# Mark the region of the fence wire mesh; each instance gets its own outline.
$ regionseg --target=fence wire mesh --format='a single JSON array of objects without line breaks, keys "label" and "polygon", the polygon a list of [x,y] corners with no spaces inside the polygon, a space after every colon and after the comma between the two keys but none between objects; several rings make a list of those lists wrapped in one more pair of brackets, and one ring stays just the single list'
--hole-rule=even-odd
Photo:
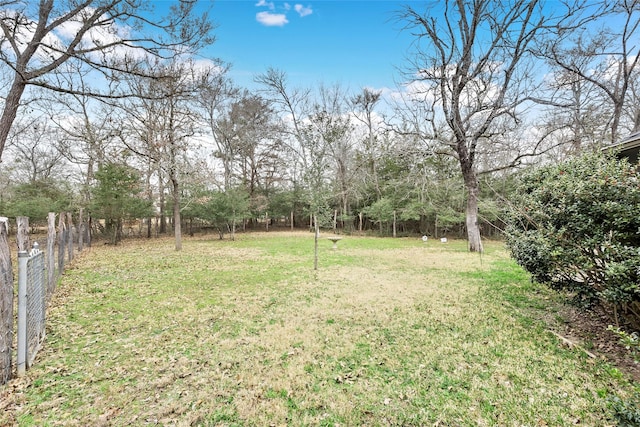
[{"label": "fence wire mesh", "polygon": [[[74,239],[72,217],[63,211],[58,215],[49,212],[46,254],[34,245],[34,250],[28,251],[21,249],[28,247],[28,218],[20,217],[16,219],[19,237],[18,268],[18,310],[14,306],[15,289],[11,253],[8,238],[10,228],[8,218],[0,216],[0,386],[7,383],[13,376],[14,354],[17,353],[17,376],[24,375],[27,368],[31,366],[45,338],[45,320],[47,303],[52,296],[57,282],[64,272],[65,262],[72,260]],[[79,229],[85,232],[81,244],[91,246],[90,222],[86,226],[80,218]],[[24,233],[20,235],[20,224],[24,224]],[[17,340],[17,352],[13,350]],[[56,229],[56,215],[59,223]],[[13,324],[17,313],[17,323]],[[13,326],[17,326],[17,335]]]},{"label": "fence wire mesh", "polygon": [[32,364],[45,336],[45,320],[47,296],[46,288],[45,261],[44,252],[40,251],[36,244],[29,253],[23,252],[19,253],[18,278],[19,282],[18,291],[18,347],[17,352],[18,360],[17,366],[19,374],[23,374]]},{"label": "fence wire mesh", "polygon": [[37,249],[33,249],[27,263],[27,356],[27,367],[31,365],[44,338],[45,334],[46,292],[45,267],[45,261],[44,252]]}]

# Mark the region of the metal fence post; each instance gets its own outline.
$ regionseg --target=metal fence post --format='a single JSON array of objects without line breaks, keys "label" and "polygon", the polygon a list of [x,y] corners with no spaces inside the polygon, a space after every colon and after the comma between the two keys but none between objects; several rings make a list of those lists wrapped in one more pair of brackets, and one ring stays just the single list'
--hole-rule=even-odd
[{"label": "metal fence post", "polygon": [[18,320],[17,324],[18,328],[17,339],[17,372],[18,376],[24,375],[26,371],[27,357],[27,263],[29,256],[28,251],[20,251],[18,254]]}]

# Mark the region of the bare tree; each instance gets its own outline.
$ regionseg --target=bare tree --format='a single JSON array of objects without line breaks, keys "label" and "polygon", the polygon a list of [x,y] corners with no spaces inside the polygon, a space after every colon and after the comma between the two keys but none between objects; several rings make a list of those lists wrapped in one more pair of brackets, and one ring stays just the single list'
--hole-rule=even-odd
[{"label": "bare tree", "polygon": [[273,175],[276,169],[283,166],[280,161],[281,143],[280,127],[270,102],[261,96],[245,92],[240,99],[232,104],[227,116],[227,128],[233,128],[233,136],[229,141],[235,146],[232,150],[235,154],[237,166],[236,174],[249,194],[250,198],[254,198],[259,190],[267,190],[270,182],[266,181],[269,174]]},{"label": "bare tree", "polygon": [[[596,2],[582,9],[582,13],[574,13],[558,25],[555,37],[551,38],[544,53],[574,95],[578,89],[583,93],[587,91],[597,92],[595,96],[583,97],[579,106],[575,102],[569,103],[568,108],[575,113],[589,109],[598,112],[604,116],[598,121],[602,123],[600,138],[608,140],[613,143],[619,141],[621,125],[625,124],[629,131],[635,127],[635,111],[630,112],[630,117],[624,117],[626,107],[632,99],[630,95],[634,81],[638,79],[638,67],[640,60],[640,46],[637,41],[640,30],[640,0],[623,0],[612,2]],[[615,22],[615,27],[608,25]],[[580,121],[576,118],[579,126]]]},{"label": "bare tree", "polygon": [[265,91],[281,114],[286,117],[288,126],[283,126],[287,148],[293,155],[294,162],[292,166],[294,176],[299,168],[308,195],[308,200],[312,221],[315,229],[314,238],[314,270],[318,269],[319,216],[322,208],[326,201],[326,176],[328,153],[324,138],[318,137],[325,126],[331,119],[326,112],[316,106],[311,105],[310,90],[294,89],[289,88],[287,84],[287,77],[285,73],[274,69],[268,69],[266,73],[258,76],[255,80],[264,86]]},{"label": "bare tree", "polygon": [[200,85],[198,91],[197,103],[200,108],[202,118],[215,146],[213,155],[222,161],[223,169],[224,188],[228,190],[231,186],[233,156],[232,149],[230,145],[232,130],[224,127],[226,121],[222,118],[228,114],[232,104],[238,98],[240,91],[232,82],[227,75],[228,67],[221,67],[215,72],[209,72],[201,77]]},{"label": "bare tree", "polygon": [[637,132],[640,131],[640,82],[638,79],[634,79],[630,84],[630,101],[626,103],[625,107],[626,111],[626,115],[632,119],[632,126],[630,130],[633,132]]},{"label": "bare tree", "polygon": [[466,209],[466,225],[470,252],[481,252],[483,248],[478,221],[478,203],[480,188],[478,176],[478,160],[483,148],[518,125],[524,105],[529,99],[533,74],[531,50],[546,28],[539,1],[520,0],[506,1],[477,0],[472,2],[460,0],[448,0],[443,3],[434,4],[422,14],[409,5],[399,15],[400,19],[407,22],[406,29],[414,31],[416,36],[414,61],[412,65],[412,79],[423,88],[420,98],[425,105],[434,107],[430,114],[431,132],[423,137],[446,144],[458,160],[467,192]]},{"label": "bare tree", "polygon": [[121,90],[116,77],[125,74],[149,75],[149,70],[142,67],[141,59],[149,55],[166,58],[189,52],[213,41],[210,34],[212,27],[206,12],[196,11],[196,1],[180,0],[173,4],[166,17],[154,17],[153,2],[145,0],[88,0],[57,2],[53,0],[0,0],[0,29],[2,36],[0,43],[0,63],[12,73],[0,119],[0,160],[9,134],[17,115],[25,91],[28,86],[37,86],[59,92],[77,92],[74,88],[57,84],[61,81],[51,78],[66,62],[76,62],[86,69],[96,71],[98,75],[110,79],[113,84],[93,88],[85,93],[101,97],[120,97],[132,95]]},{"label": "bare tree", "polygon": [[[113,131],[127,151],[134,153],[142,163],[140,170],[144,172],[147,199],[152,203],[157,205],[158,213],[156,217],[159,234],[166,234],[166,174],[163,168],[163,162],[162,139],[164,123],[164,108],[155,85],[152,80],[132,76],[126,80],[128,91],[140,94],[137,98],[124,99],[113,102],[114,112],[111,116],[118,125]],[[151,237],[151,218],[147,220],[147,237]],[[154,184],[156,189],[157,199],[154,199]]]},{"label": "bare tree", "polygon": [[354,164],[355,151],[354,147],[356,142],[353,131],[352,116],[349,112],[349,105],[347,101],[347,95],[339,85],[328,87],[321,85],[319,89],[319,100],[314,106],[314,111],[311,122],[315,129],[315,138],[321,139],[322,143],[326,148],[327,155],[334,165],[333,178],[343,220],[350,216],[350,203],[354,190],[353,182],[355,169]]},{"label": "bare tree", "polygon": [[128,151],[144,159],[147,168],[148,180],[151,173],[157,173],[157,180],[160,186],[159,193],[162,200],[165,181],[169,186],[173,207],[173,221],[175,240],[175,248],[178,252],[182,247],[181,214],[182,174],[185,170],[188,160],[186,154],[196,132],[198,118],[194,112],[194,97],[197,92],[199,78],[198,71],[191,61],[179,62],[173,61],[169,63],[156,63],[152,68],[156,70],[157,77],[151,80],[133,76],[128,82],[129,90],[141,94],[137,97],[120,103],[122,113],[120,139]]},{"label": "bare tree", "polygon": [[20,174],[17,178],[18,181],[26,181],[32,183],[40,181],[46,181],[62,175],[63,164],[61,162],[63,156],[51,142],[56,132],[43,120],[36,120],[30,126],[20,133],[15,135],[10,148],[13,153],[14,161],[14,165],[19,168]]},{"label": "bare tree", "polygon": [[602,99],[595,87],[573,73],[562,69],[548,75],[549,87],[552,92],[549,97],[550,102],[547,106],[543,121],[549,131],[555,133],[557,139],[564,152],[569,155],[581,152],[585,148],[601,145],[606,127],[602,125],[608,121],[609,114],[606,99]]},{"label": "bare tree", "polygon": [[309,89],[291,88],[288,85],[286,73],[272,68],[268,68],[267,72],[256,77],[256,82],[262,85],[268,97],[274,104],[276,109],[282,114],[288,118],[289,126],[282,127],[287,137],[286,139],[287,147],[293,154],[296,164],[292,165],[294,168],[300,165],[305,170],[308,158],[302,132],[303,121],[311,111],[310,102],[311,94]]},{"label": "bare tree", "polygon": [[373,91],[365,88],[362,92],[356,95],[351,99],[351,103],[354,109],[354,117],[366,127],[366,133],[363,140],[365,170],[367,174],[366,178],[372,181],[378,200],[381,196],[381,188],[378,175],[378,161],[379,139],[378,124],[375,119],[376,114],[375,109],[380,102],[382,93],[378,91]]}]

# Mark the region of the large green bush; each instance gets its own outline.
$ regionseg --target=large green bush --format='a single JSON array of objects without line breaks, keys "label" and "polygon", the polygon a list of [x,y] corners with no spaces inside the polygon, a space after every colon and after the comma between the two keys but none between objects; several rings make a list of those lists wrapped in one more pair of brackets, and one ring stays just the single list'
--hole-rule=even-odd
[{"label": "large green bush", "polygon": [[148,217],[152,214],[151,202],[145,199],[142,189],[139,173],[131,167],[123,164],[111,163],[102,164],[95,176],[97,183],[92,190],[91,214],[95,218],[105,219],[105,233],[110,239],[111,244],[118,244],[122,237],[123,220]]},{"label": "large green bush", "polygon": [[62,188],[52,181],[48,180],[41,180],[28,183],[19,184],[9,190],[8,195],[4,201],[2,208],[2,213],[9,217],[25,216],[29,217],[31,225],[42,224],[46,224],[48,212],[55,212],[66,211],[71,207],[72,201],[72,197],[71,192]]},{"label": "large green bush", "polygon": [[569,291],[578,302],[585,304],[599,303],[605,305],[616,319],[622,314],[638,326],[640,321],[640,174],[635,166],[602,153],[589,153],[561,164],[543,167],[522,176],[510,204],[506,233],[508,246],[514,259],[529,272],[536,281],[548,284],[555,288]]}]

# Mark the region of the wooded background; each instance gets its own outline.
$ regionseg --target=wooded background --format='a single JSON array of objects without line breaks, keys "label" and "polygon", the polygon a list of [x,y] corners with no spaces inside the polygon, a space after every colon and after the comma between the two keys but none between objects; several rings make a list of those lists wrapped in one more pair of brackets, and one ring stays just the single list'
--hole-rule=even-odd
[{"label": "wooded background", "polygon": [[173,231],[179,251],[183,226],[195,233],[197,226],[232,234],[236,228],[278,226],[309,227],[313,214],[323,226],[341,231],[370,230],[383,234],[467,235],[471,251],[482,251],[481,236],[492,236],[502,229],[500,208],[512,189],[513,175],[534,165],[558,162],[583,151],[607,146],[640,129],[638,69],[640,7],[637,1],[573,1],[549,4],[539,1],[498,1],[417,3],[398,10],[395,19],[416,38],[405,64],[397,64],[402,82],[396,89],[350,89],[324,82],[308,88],[290,85],[286,70],[266,69],[249,89],[237,86],[229,76],[230,65],[222,58],[207,58],[204,65],[197,53],[215,41],[215,18],[195,10],[196,2],[176,2],[169,17],[154,16],[151,1],[89,1],[65,5],[46,0],[36,3],[16,0],[1,5],[0,26],[4,35],[0,51],[3,109],[0,125],[0,213],[10,217],[29,215],[33,224],[46,221],[47,211],[83,212],[96,220],[93,225],[115,243],[131,230],[149,236]]}]

